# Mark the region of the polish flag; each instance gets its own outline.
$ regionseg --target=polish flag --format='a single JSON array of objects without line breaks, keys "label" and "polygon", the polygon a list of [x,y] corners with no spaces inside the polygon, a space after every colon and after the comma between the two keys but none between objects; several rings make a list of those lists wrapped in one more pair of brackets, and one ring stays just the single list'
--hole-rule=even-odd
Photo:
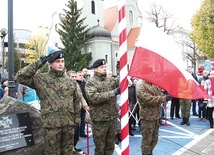
[{"label": "polish flag", "polygon": [[136,42],[136,46],[130,69],[128,75],[132,77],[136,77],[150,82],[157,85],[165,90],[174,97],[186,99],[191,99],[210,98],[210,97],[204,88],[198,84],[189,72],[186,71],[182,59],[182,52],[181,50],[172,38],[171,38],[161,30],[154,26],[149,23],[143,23],[141,29],[139,37]]}]

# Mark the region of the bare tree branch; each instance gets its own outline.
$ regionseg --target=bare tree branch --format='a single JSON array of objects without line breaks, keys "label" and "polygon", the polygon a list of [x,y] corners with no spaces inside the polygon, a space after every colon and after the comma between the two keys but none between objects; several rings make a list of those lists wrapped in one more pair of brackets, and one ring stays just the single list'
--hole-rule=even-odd
[{"label": "bare tree branch", "polygon": [[168,34],[176,29],[176,26],[174,26],[176,19],[174,19],[171,23],[170,20],[172,20],[174,15],[169,13],[163,9],[163,7],[154,3],[152,4],[151,5],[151,10],[149,11],[147,11],[148,17],[148,21],[153,23],[159,28],[163,28],[163,31]]}]

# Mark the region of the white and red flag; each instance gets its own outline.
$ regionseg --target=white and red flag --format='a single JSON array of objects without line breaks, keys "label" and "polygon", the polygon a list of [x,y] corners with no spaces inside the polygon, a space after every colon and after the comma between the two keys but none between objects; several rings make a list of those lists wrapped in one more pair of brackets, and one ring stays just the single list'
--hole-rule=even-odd
[{"label": "white and red flag", "polygon": [[181,50],[172,38],[171,38],[160,29],[154,26],[149,23],[143,23],[140,32],[136,45],[135,52],[132,61],[129,73],[128,74],[132,77],[136,77],[148,81],[157,85],[165,90],[174,97],[187,99],[191,99],[210,98],[210,97],[204,89],[204,88],[197,83],[194,79],[190,73],[186,71],[182,59],[182,52]]}]

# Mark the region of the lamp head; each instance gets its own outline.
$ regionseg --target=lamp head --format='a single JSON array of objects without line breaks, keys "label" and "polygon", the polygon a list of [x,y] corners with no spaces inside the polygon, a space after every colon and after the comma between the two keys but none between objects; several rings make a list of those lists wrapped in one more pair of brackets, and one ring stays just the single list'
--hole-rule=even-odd
[{"label": "lamp head", "polygon": [[8,29],[3,28],[0,30],[1,34],[1,37],[5,37],[6,36],[8,31],[6,30]]}]

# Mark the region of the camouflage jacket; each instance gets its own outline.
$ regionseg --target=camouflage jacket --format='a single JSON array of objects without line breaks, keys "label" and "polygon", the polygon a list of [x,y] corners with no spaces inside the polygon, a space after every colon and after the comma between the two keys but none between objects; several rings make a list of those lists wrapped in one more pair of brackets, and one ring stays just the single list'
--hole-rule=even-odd
[{"label": "camouflage jacket", "polygon": [[119,80],[114,78],[106,78],[106,76],[107,75],[96,72],[94,74],[88,81],[85,88],[87,97],[89,101],[90,107],[90,114],[92,122],[95,121],[107,121],[114,120],[118,117],[118,109],[116,101],[116,97],[114,93],[114,89],[119,86]]},{"label": "camouflage jacket", "polygon": [[143,81],[139,85],[137,91],[137,95],[140,106],[140,118],[145,120],[154,121],[159,119],[160,118],[161,108],[161,103],[164,103],[166,100],[166,96],[162,94],[161,88],[153,84]]},{"label": "camouflage jacket", "polygon": [[40,60],[38,60],[35,62],[30,64],[19,71],[16,76],[17,81],[34,89],[35,89],[40,99],[41,109],[42,123],[44,127],[52,128],[71,125],[75,125],[75,124],[80,116],[80,97],[77,90],[77,83],[73,81],[62,71],[61,72],[51,69],[46,73],[37,73],[37,70],[43,66]]}]

